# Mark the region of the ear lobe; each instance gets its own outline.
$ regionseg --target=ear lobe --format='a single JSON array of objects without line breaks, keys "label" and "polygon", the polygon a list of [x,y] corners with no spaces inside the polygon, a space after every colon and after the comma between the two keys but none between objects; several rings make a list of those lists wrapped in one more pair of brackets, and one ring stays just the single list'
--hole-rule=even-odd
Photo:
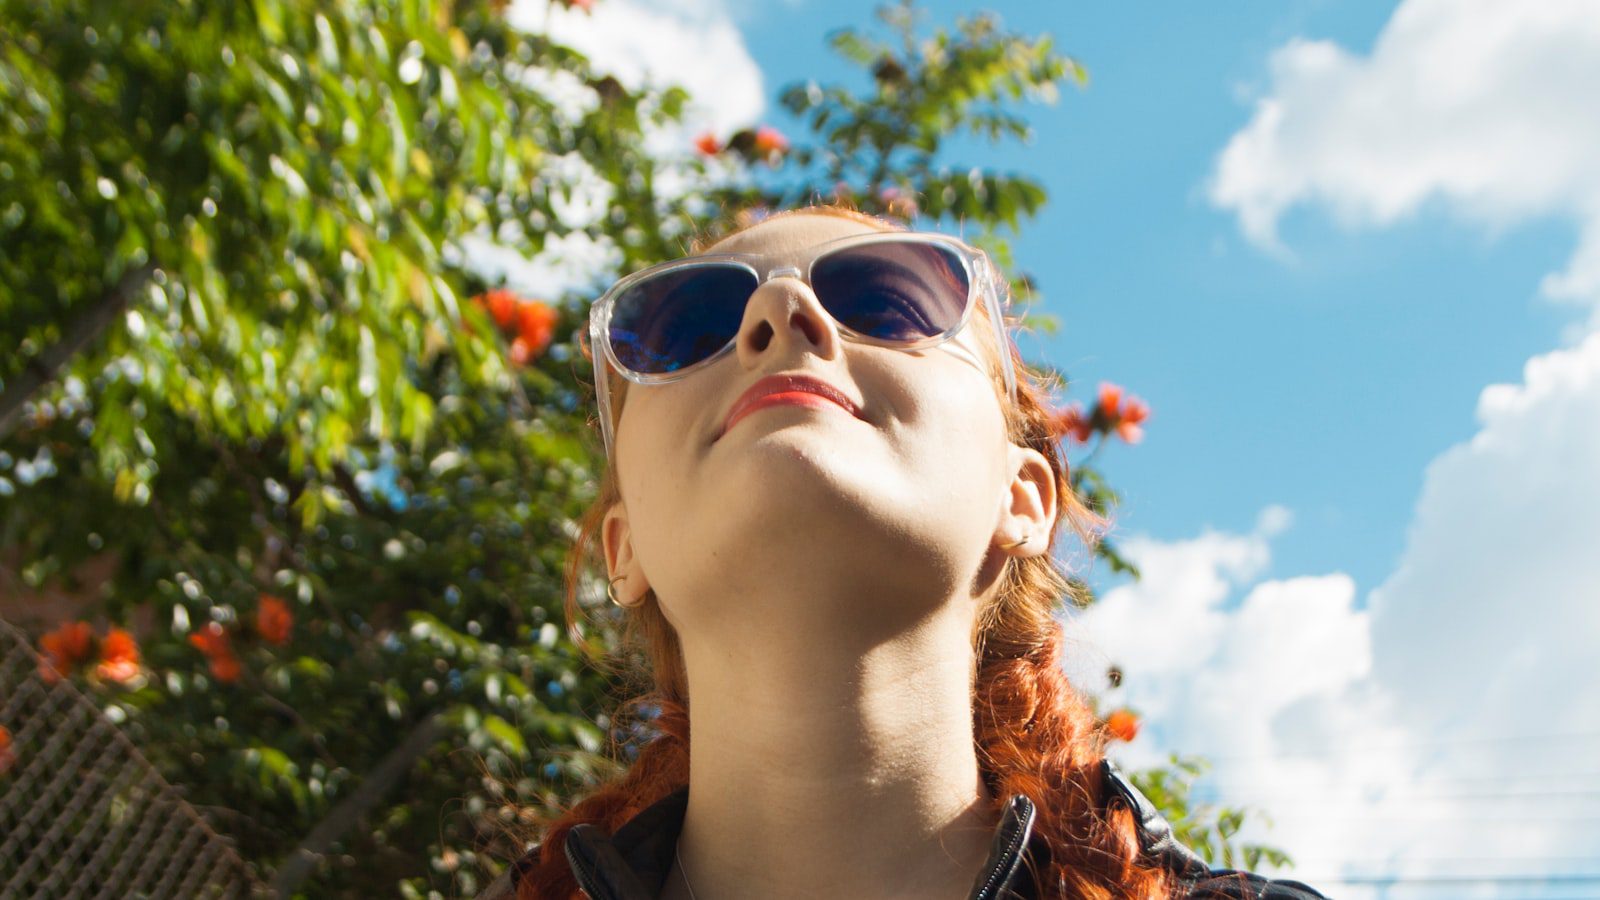
[{"label": "ear lobe", "polygon": [[619,502],[608,511],[601,525],[601,538],[609,579],[613,579],[612,593],[620,606],[634,607],[643,602],[644,595],[651,589],[649,582],[638,562],[631,543],[631,531],[625,508]]},{"label": "ear lobe", "polygon": [[1056,519],[1058,498],[1054,473],[1045,457],[1035,449],[1011,445],[1013,475],[1003,505],[994,541],[1000,545],[1017,544],[1003,551],[1018,557],[1030,557],[1045,554],[1050,534]]}]

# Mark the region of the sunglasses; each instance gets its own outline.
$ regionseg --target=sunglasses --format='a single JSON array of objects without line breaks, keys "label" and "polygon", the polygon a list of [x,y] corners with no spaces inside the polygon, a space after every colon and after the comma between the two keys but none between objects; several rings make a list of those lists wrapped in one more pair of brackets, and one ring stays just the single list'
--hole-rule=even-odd
[{"label": "sunglasses", "polygon": [[766,256],[746,254],[709,254],[658,264],[622,278],[592,305],[586,354],[593,360],[605,450],[611,459],[614,441],[609,380],[600,359],[629,381],[640,384],[661,384],[680,380],[720,359],[734,347],[749,300],[761,285],[778,277],[797,277],[809,285],[846,340],[907,351],[930,349],[949,341],[964,328],[981,297],[996,331],[1008,394],[1015,401],[1015,377],[1005,338],[1002,310],[1009,304],[999,289],[1000,279],[985,253],[954,238],[936,234],[898,232],[849,236],[819,244],[804,272],[792,265],[776,265]]}]

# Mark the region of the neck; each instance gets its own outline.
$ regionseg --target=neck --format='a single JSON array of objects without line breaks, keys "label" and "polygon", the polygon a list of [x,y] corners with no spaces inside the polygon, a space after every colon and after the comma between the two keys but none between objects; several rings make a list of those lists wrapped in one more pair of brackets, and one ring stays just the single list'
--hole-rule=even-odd
[{"label": "neck", "polygon": [[821,896],[965,898],[987,855],[995,820],[973,743],[971,609],[954,600],[913,625],[888,636],[864,628],[849,635],[815,633],[791,620],[754,640],[732,641],[709,635],[683,642],[691,709],[690,794],[678,851],[698,900],[756,896],[778,899]]}]

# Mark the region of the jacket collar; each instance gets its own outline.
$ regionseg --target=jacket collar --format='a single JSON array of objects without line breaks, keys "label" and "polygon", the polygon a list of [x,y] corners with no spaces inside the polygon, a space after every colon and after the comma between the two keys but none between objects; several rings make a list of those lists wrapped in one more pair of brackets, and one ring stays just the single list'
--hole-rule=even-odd
[{"label": "jacket collar", "polygon": [[[563,850],[577,881],[593,900],[655,900],[672,868],[674,852],[687,806],[688,788],[683,786],[640,812],[610,836],[593,824],[580,824],[569,830]],[[1025,858],[1044,860],[1049,852],[1032,832],[1036,812],[1035,803],[1020,793],[1008,798],[995,831],[988,858],[968,900],[1033,900],[1032,879],[1016,877]],[[1212,871],[1197,854],[1177,840],[1170,825],[1112,762],[1104,759],[1100,765],[1106,803],[1130,809],[1137,825],[1142,854],[1186,880],[1204,878]],[[514,896],[522,869],[539,858],[537,845],[479,896],[479,900],[501,900]]]},{"label": "jacket collar", "polygon": [[[653,900],[659,895],[674,862],[674,853],[688,802],[688,789],[685,785],[643,810],[611,836],[592,824],[579,824],[568,832],[564,850],[579,885],[595,900]],[[1021,793],[1007,799],[991,840],[989,856],[969,895],[970,900],[999,900],[1012,883],[1024,857],[1023,849],[1031,836],[1036,811],[1035,804]]]}]

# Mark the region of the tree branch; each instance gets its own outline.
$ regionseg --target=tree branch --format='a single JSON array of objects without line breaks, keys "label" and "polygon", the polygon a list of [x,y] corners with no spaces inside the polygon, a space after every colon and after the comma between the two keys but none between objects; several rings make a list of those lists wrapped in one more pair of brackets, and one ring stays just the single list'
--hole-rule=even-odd
[{"label": "tree branch", "polygon": [[148,280],[156,268],[152,262],[125,272],[113,288],[94,303],[87,313],[72,324],[62,339],[28,362],[27,366],[0,394],[0,440],[7,438],[15,428],[23,406],[38,390],[55,379],[58,370],[101,334],[112,320],[123,311],[131,298]]},{"label": "tree branch", "polygon": [[355,790],[335,807],[306,837],[276,872],[271,887],[277,897],[288,898],[311,875],[322,858],[335,842],[375,806],[383,797],[410,769],[414,763],[446,730],[441,715],[430,715],[398,746],[387,754]]}]

